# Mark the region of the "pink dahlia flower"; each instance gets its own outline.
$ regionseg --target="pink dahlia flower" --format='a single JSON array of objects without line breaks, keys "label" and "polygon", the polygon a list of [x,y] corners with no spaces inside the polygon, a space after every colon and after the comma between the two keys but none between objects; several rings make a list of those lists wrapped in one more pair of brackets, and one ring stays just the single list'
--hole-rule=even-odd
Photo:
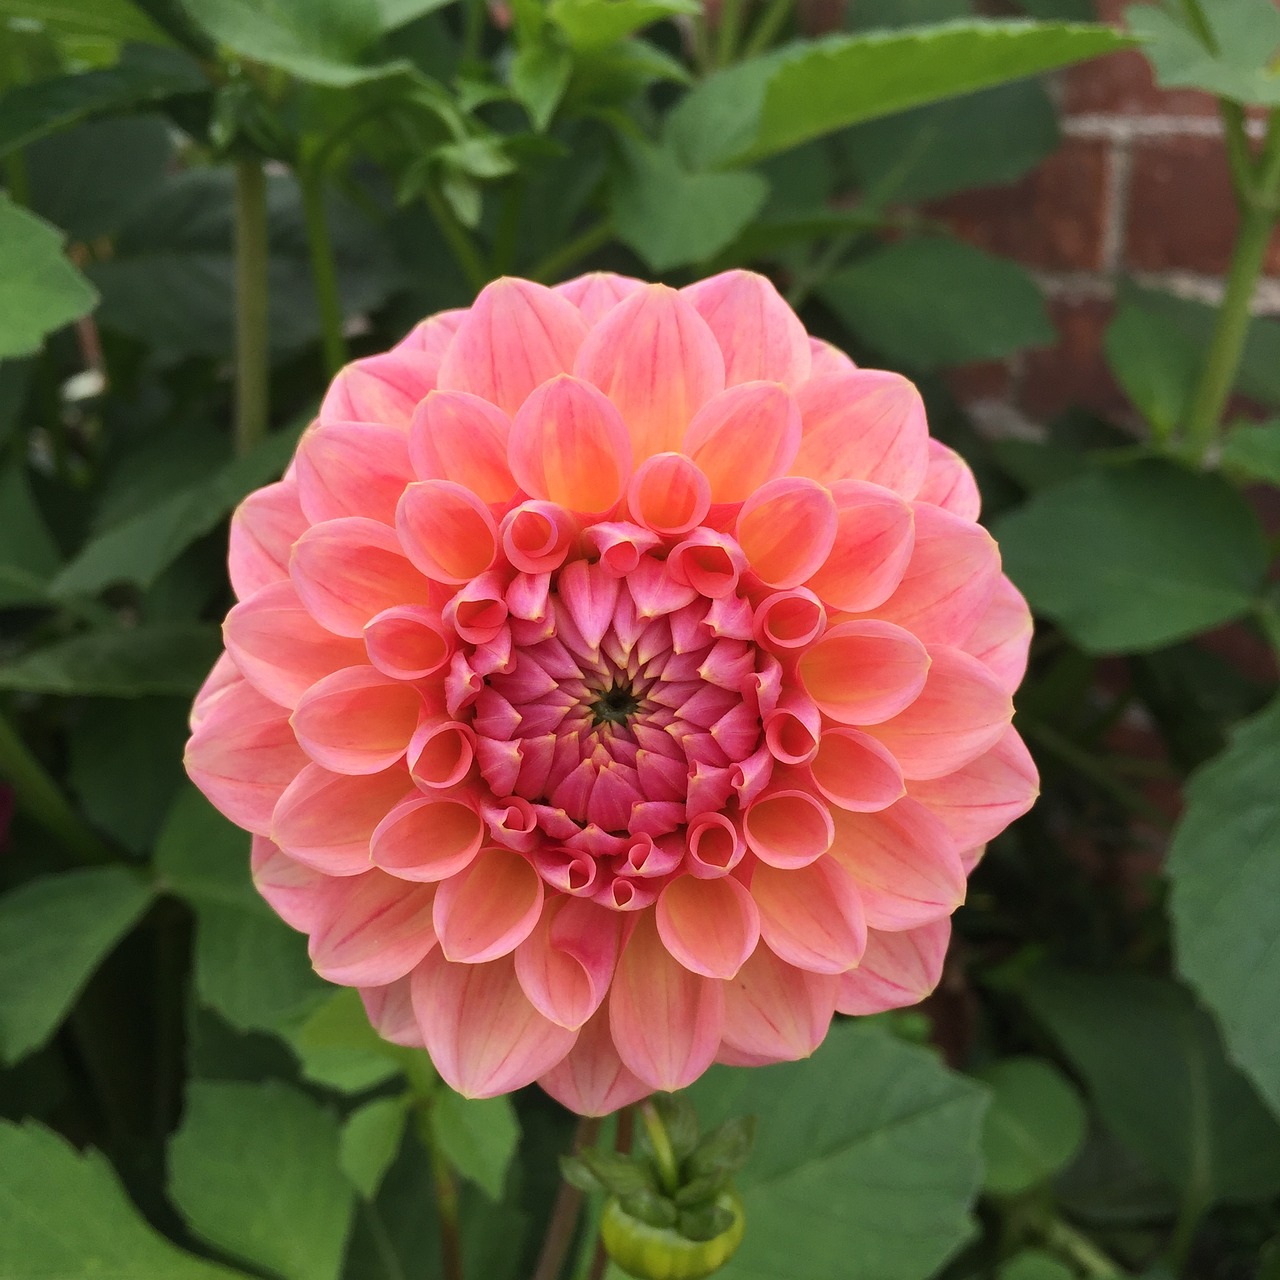
[{"label": "pink dahlia flower", "polygon": [[733,271],[681,290],[596,273],[552,289],[510,278],[489,285],[470,309],[430,317],[390,352],[352,363],[335,380],[284,479],[247,497],[232,521],[229,573],[239,601],[225,620],[226,650],[196,700],[186,768],[214,805],[254,835],[252,865],[259,891],[290,925],[307,933],[316,971],[361,991],[373,1023],[390,1041],[425,1047],[445,1080],[464,1094],[489,1097],[536,1081],[574,1111],[602,1114],[656,1090],[685,1087],[713,1063],[760,1064],[805,1057],[822,1041],[834,1012],[867,1013],[917,1002],[937,984],[953,913],[984,844],[1032,804],[1037,773],[1009,720],[1031,633],[1029,614],[981,526],[974,478],[955,452],[929,438],[919,393],[897,374],[863,369],[807,332],[765,278]]}]

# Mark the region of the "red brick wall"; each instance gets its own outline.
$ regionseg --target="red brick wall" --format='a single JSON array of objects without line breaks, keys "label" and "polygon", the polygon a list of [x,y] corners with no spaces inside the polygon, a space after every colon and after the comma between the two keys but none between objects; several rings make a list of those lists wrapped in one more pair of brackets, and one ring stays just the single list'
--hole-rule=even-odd
[{"label": "red brick wall", "polygon": [[[1116,281],[1127,276],[1149,285],[1211,302],[1219,297],[1237,222],[1217,107],[1212,98],[1190,90],[1157,90],[1142,54],[1128,50],[1065,71],[1054,82],[1064,132],[1062,148],[1014,186],[965,193],[930,210],[980,247],[1011,256],[1032,269],[1045,292],[1060,339],[1054,347],[1024,352],[1008,361],[956,371],[952,382],[960,398],[992,424],[1041,421],[1074,403],[1105,411],[1122,410],[1124,402],[1102,359],[1102,335],[1112,312]],[[1265,279],[1255,298],[1256,311],[1280,314],[1280,233],[1273,240]],[[1095,0],[1100,19],[1119,24],[1126,4],[1121,0]]]}]

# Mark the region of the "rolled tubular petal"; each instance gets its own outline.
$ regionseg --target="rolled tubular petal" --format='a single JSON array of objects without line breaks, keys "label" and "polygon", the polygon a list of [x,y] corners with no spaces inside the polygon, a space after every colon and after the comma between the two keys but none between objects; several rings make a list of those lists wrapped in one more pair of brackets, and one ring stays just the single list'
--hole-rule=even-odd
[{"label": "rolled tubular petal", "polygon": [[408,440],[408,450],[417,479],[440,479],[454,482],[474,492],[484,502],[490,504],[508,502],[518,489],[508,464],[508,442],[511,424],[509,417],[490,402],[464,392],[431,392],[416,409]]},{"label": "rolled tubular petal", "polygon": [[771,481],[754,492],[743,505],[737,519],[736,536],[753,570],[767,585],[782,588],[799,586],[822,566],[832,550],[838,523],[836,507],[830,492],[817,483],[793,477]]},{"label": "rolled tubular petal", "polygon": [[727,384],[731,386],[754,380],[768,380],[795,386],[809,378],[812,364],[808,335],[799,319],[767,278],[749,271],[731,270],[684,288],[682,293],[709,325],[725,356]]},{"label": "rolled tubular petal", "polygon": [[387,676],[406,681],[422,679],[444,669],[454,652],[454,642],[437,611],[421,606],[399,606],[387,609],[371,618],[364,628],[365,649],[370,663]]},{"label": "rolled tubular petal", "polygon": [[550,1021],[534,1008],[522,991],[510,956],[484,964],[453,964],[436,947],[412,973],[412,1000],[426,1047],[437,1070],[448,1085],[466,1097],[491,1097],[518,1089],[540,1077],[565,1057],[573,1045],[577,1034]]},{"label": "rolled tubular petal", "polygon": [[497,527],[487,505],[471,491],[450,481],[433,480],[414,483],[405,489],[399,504],[396,523],[401,543],[410,560],[428,578],[440,583],[462,584],[485,572],[493,565],[498,549]]},{"label": "rolled tubular petal", "polygon": [[745,382],[730,388],[708,401],[694,417],[685,434],[682,449],[708,478],[713,503],[742,503],[763,484],[786,474],[797,452],[802,431],[798,406],[781,382]]},{"label": "rolled tubular petal", "polygon": [[859,967],[839,977],[837,1010],[844,1014],[867,1015],[916,1004],[933,992],[941,978],[951,931],[951,919],[945,918],[910,930],[897,932],[869,931],[866,951]]},{"label": "rolled tubular petal", "polygon": [[812,1054],[826,1036],[835,1008],[839,977],[809,972],[780,960],[769,947],[758,947],[731,982],[726,985],[724,1034],[718,1061],[731,1065],[751,1066],[802,1059]]},{"label": "rolled tubular petal", "polygon": [[867,725],[890,719],[912,705],[924,689],[931,658],[923,645],[909,632],[892,624],[876,621],[840,623],[828,629],[818,642],[800,657],[798,671],[806,692],[823,713],[842,724]]},{"label": "rolled tubular petal", "polygon": [[370,423],[333,422],[317,425],[304,435],[295,458],[295,472],[300,504],[310,524],[350,516],[361,516],[394,525],[396,506],[406,484],[413,478],[406,435],[398,428]]},{"label": "rolled tubular petal", "polygon": [[858,963],[866,946],[866,921],[856,883],[836,860],[826,855],[805,867],[783,869],[761,864],[755,868],[750,886],[759,911],[762,940],[780,960],[814,973],[840,974]]},{"label": "rolled tubular petal", "polygon": [[747,845],[761,861],[772,867],[789,869],[805,867],[820,858],[831,846],[834,831],[829,807],[803,787],[784,782],[768,788],[747,807],[743,821],[743,829]]},{"label": "rolled tubular petal", "polygon": [[572,1049],[562,1060],[539,1078],[538,1083],[549,1095],[571,1110],[582,1116],[604,1116],[642,1099],[652,1093],[652,1088],[632,1074],[623,1064],[613,1043],[607,1007],[602,1007],[581,1030]]},{"label": "rolled tubular petal", "polygon": [[820,599],[810,589],[799,587],[771,593],[757,604],[753,621],[753,633],[760,643],[778,653],[807,649],[826,629],[826,612]]},{"label": "rolled tubular petal", "polygon": [[910,563],[915,542],[915,525],[912,507],[890,489],[860,481],[840,481],[831,487],[837,510],[837,525],[832,549],[826,560],[808,580],[807,586],[836,611],[863,612],[877,608],[898,589]]},{"label": "rolled tubular petal", "polygon": [[729,979],[734,977],[755,950],[759,937],[759,914],[750,892],[733,876],[706,879],[684,874],[669,882],[657,900],[655,919],[659,935],[667,951],[687,969],[710,978]]},{"label": "rolled tubular petal", "polygon": [[523,990],[535,1008],[556,1024],[577,1030],[597,1013],[607,994],[617,961],[620,931],[618,915],[592,902],[582,898],[560,898],[549,903],[536,926],[515,952],[515,970]]},{"label": "rolled tubular petal", "polygon": [[451,788],[462,782],[471,770],[475,758],[476,734],[470,726],[457,721],[432,718],[421,723],[408,745],[407,756],[411,775],[419,786],[429,791]]},{"label": "rolled tubular petal", "polygon": [[691,460],[681,453],[665,452],[648,457],[637,469],[629,481],[627,492],[627,507],[633,519],[660,536],[677,536],[687,533],[699,525],[706,516],[711,504],[711,486],[705,475]]},{"label": "rolled tubular petal", "polygon": [[436,943],[431,921],[433,888],[419,885],[407,890],[403,883],[375,869],[344,886],[342,894],[329,897],[319,925],[311,934],[309,953],[315,970],[327,980],[348,985],[385,985],[408,975]]},{"label": "rolled tubular petal", "polygon": [[510,954],[533,931],[543,906],[543,882],[531,864],[518,853],[494,847],[483,850],[461,871],[442,882],[435,896],[434,921],[443,954],[452,962],[476,964]]},{"label": "rolled tubular petal", "polygon": [[464,870],[476,856],[484,842],[485,824],[476,809],[462,800],[445,795],[439,797],[410,793],[388,810],[371,832],[369,843],[372,863],[401,880],[428,882],[444,880]]},{"label": "rolled tubular petal", "polygon": [[228,557],[229,576],[237,599],[247,599],[266,586],[288,578],[290,553],[294,543],[306,530],[309,523],[300,506],[297,485],[292,481],[281,481],[252,493],[240,503],[232,517]]},{"label": "rolled tubular petal", "polygon": [[652,914],[640,914],[620,958],[609,998],[609,1020],[613,1039],[623,1064],[650,1088],[674,1091],[687,1085],[703,1073],[714,1060],[721,1039],[724,1013],[724,994],[722,982],[697,975],[675,960],[663,944]]},{"label": "rolled tubular petal", "polygon": [[514,508],[503,519],[500,534],[503,551],[513,567],[522,572],[534,574],[550,573],[563,564],[577,530],[576,523],[568,511],[551,502],[529,501]]}]

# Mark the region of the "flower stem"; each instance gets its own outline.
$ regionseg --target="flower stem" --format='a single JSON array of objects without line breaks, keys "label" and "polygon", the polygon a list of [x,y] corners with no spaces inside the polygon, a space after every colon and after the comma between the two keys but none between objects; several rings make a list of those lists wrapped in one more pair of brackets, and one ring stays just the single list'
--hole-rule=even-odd
[{"label": "flower stem", "polygon": [[1044,1229],[1044,1243],[1049,1249],[1075,1265],[1085,1276],[1102,1280],[1121,1280],[1126,1274],[1116,1263],[1084,1235],[1060,1219],[1055,1218],[1048,1222]]},{"label": "flower stem", "polygon": [[763,53],[776,39],[793,7],[793,0],[771,0],[759,18],[743,50],[743,58],[749,58]]},{"label": "flower stem", "polygon": [[[562,1270],[579,1218],[583,1196],[583,1192],[566,1181],[561,1180],[540,1255],[531,1280],[557,1280]],[[593,1145],[601,1128],[601,1119],[583,1116],[578,1123],[570,1149],[575,1154],[584,1148]]]},{"label": "flower stem", "polygon": [[1273,227],[1280,213],[1276,203],[1280,192],[1280,111],[1273,111],[1266,141],[1244,187],[1241,208],[1242,217],[1215,331],[1186,419],[1185,430],[1188,441],[1201,455],[1214,443],[1238,371],[1250,322],[1250,303],[1262,268]]},{"label": "flower stem", "polygon": [[445,1280],[463,1280],[459,1203],[456,1184],[452,1170],[433,1141],[429,1148],[441,1234],[441,1258]]},{"label": "flower stem", "polygon": [[325,205],[323,173],[317,165],[300,165],[297,175],[301,191],[313,282],[321,324],[323,348],[327,372],[332,377],[347,363],[348,357],[343,331],[343,311],[336,273],[334,254]]},{"label": "flower stem", "polygon": [[236,393],[235,448],[237,455],[247,454],[266,433],[269,417],[268,240],[265,175],[259,157],[242,157],[235,162],[236,348]]},{"label": "flower stem", "polygon": [[110,849],[82,819],[51,777],[21,739],[9,720],[0,714],[0,777],[8,781],[14,790],[17,805],[60,841],[64,848],[79,862],[85,864],[101,864],[113,861]]},{"label": "flower stem", "polygon": [[721,9],[716,34],[715,60],[717,65],[722,67],[730,65],[734,60],[743,25],[744,9],[745,0],[722,0]]},{"label": "flower stem", "polygon": [[672,1196],[679,1187],[679,1170],[674,1151],[661,1118],[651,1099],[647,1099],[639,1105],[639,1112],[650,1145],[654,1154],[664,1191]]}]

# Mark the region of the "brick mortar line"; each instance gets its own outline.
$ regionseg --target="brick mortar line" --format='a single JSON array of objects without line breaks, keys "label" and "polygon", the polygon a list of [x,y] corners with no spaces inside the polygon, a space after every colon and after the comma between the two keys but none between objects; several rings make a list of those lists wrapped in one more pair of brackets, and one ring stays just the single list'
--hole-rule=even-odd
[{"label": "brick mortar line", "polygon": [[[1214,115],[1155,115],[1140,113],[1113,112],[1109,113],[1083,112],[1074,114],[1065,113],[1061,121],[1064,136],[1085,140],[1130,141],[1136,139],[1159,139],[1184,137],[1217,138],[1223,135],[1221,119]],[[1266,122],[1261,120],[1247,121],[1248,136],[1257,140],[1265,135]]]},{"label": "brick mortar line", "polygon": [[[1067,302],[1108,301],[1114,297],[1117,278],[1104,272],[1032,272],[1034,279],[1048,298]],[[1221,301],[1224,285],[1220,277],[1187,271],[1164,271],[1160,272],[1133,272],[1132,279],[1139,285],[1168,292],[1177,296],[1215,304]],[[1254,314],[1270,316],[1280,314],[1280,279],[1268,278],[1259,282],[1253,301],[1252,310]]]},{"label": "brick mortar line", "polygon": [[1100,257],[1102,270],[1113,275],[1123,267],[1130,197],[1132,166],[1132,145],[1128,139],[1114,139],[1108,148]]}]

